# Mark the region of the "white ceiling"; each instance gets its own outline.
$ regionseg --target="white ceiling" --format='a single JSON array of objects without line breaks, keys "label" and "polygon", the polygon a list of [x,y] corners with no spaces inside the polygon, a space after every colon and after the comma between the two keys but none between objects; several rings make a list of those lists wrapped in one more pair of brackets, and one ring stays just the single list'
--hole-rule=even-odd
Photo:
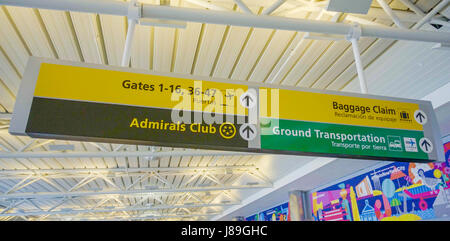
[{"label": "white ceiling", "polygon": [[[420,99],[439,88],[449,83],[450,77],[450,51],[441,49],[431,49],[436,43],[429,43],[405,41],[398,41],[384,54],[380,56],[371,64],[365,70],[366,77],[369,92],[373,94],[415,99]],[[349,84],[341,90],[345,91],[359,92],[359,85],[357,76],[354,76]],[[449,32],[450,28],[443,27],[438,31],[444,31]],[[422,29],[431,30],[433,27],[427,26]]]},{"label": "white ceiling", "polygon": [[[289,31],[194,23],[188,23],[187,29],[178,29],[137,25],[131,52],[131,67],[166,72],[261,82],[271,82],[276,84],[345,91],[358,91],[357,76],[350,44],[346,41],[336,41],[303,39],[304,33]],[[0,6],[0,111],[12,112],[18,88],[29,56],[35,56],[112,65],[120,65],[125,43],[127,22],[125,17],[5,6]],[[152,160],[136,157],[78,159],[74,158],[55,158],[0,160],[1,171],[17,169],[25,170],[46,169],[119,168],[230,166],[244,165],[257,167],[275,186],[282,185],[282,178],[299,170],[304,171],[305,181],[298,187],[307,190],[332,179],[373,164],[374,162],[339,160],[320,167],[313,174],[310,168],[315,158],[297,156],[236,156],[167,157]],[[450,51],[430,50],[432,44],[367,38],[362,38],[359,42],[362,60],[365,67],[370,93],[410,98],[422,98],[450,81]],[[140,207],[144,204],[162,205],[158,198],[167,205],[180,205],[196,201],[218,203],[224,199],[235,199],[242,203],[231,208],[219,206],[212,208],[186,208],[185,213],[197,214],[210,210],[229,215],[257,197],[267,195],[267,188],[252,190],[234,190],[230,194],[219,191],[208,193],[199,192],[195,197],[187,195],[176,202],[180,194],[160,195],[140,203],[140,197],[130,197],[108,200],[100,205],[122,207]],[[124,175],[116,178],[96,179],[79,189],[87,192],[99,189],[124,188],[136,182],[135,188],[158,185],[164,188],[183,188],[186,181],[195,176],[191,173],[164,176],[162,180],[154,177],[140,179]],[[65,202],[59,206],[57,200],[47,200],[34,203],[26,202],[10,210],[47,210],[53,207],[61,212],[62,208],[80,209],[97,208],[101,197],[95,200],[90,199]],[[17,191],[17,193],[46,192],[57,192],[59,188],[68,190],[79,182],[81,178],[63,177],[54,179],[53,184],[41,179]],[[0,129],[0,145],[16,152],[28,144],[32,147],[31,152],[49,150],[48,143],[41,145],[27,137],[10,136],[5,129]],[[318,19],[318,12],[309,12],[296,7],[303,2],[290,0],[273,14],[295,18]],[[394,26],[386,14],[380,13],[378,4],[374,1],[368,16],[355,15],[361,22]],[[81,142],[56,141],[51,144],[73,144],[76,151],[112,151],[121,145],[105,143],[97,145]],[[232,173],[215,175],[221,182],[231,186],[255,181],[255,177],[249,174]],[[261,12],[275,1],[245,0],[252,12]],[[15,178],[0,180],[0,191],[5,192],[19,183],[21,179]],[[415,16],[412,12],[399,1],[388,1],[391,7],[404,15]],[[419,0],[413,2],[425,12],[437,5],[440,0]],[[198,175],[187,187],[218,184],[212,180]],[[242,11],[230,0],[208,1],[231,11]],[[171,6],[204,8],[186,0],[171,0]],[[150,151],[150,146],[128,145],[127,151]],[[158,214],[169,216],[184,208],[166,208]],[[98,219],[119,214],[111,212],[94,214],[93,218]],[[64,216],[50,215],[37,218],[64,220]],[[330,21],[334,13],[325,13],[319,20]],[[159,151],[185,150],[177,148],[155,148]],[[410,27],[416,22],[408,18],[403,23]],[[136,211],[131,211],[127,214],[142,215]],[[141,2],[154,3],[158,1],[147,0]],[[319,5],[324,6],[325,1],[318,1]],[[292,52],[299,42],[299,48]],[[186,217],[195,219],[199,216]],[[344,22],[351,22],[346,18]]]}]

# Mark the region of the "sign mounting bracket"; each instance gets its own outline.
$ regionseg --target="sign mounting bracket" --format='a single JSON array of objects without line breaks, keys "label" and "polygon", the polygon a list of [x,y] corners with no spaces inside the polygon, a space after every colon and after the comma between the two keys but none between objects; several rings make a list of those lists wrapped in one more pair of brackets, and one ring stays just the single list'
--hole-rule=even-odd
[{"label": "sign mounting bracket", "polygon": [[368,92],[367,84],[361,59],[360,52],[358,44],[362,31],[361,26],[357,23],[355,23],[350,30],[347,36],[346,37],[347,40],[351,42],[356,67],[359,81],[360,85],[361,93],[365,94],[369,93]]}]

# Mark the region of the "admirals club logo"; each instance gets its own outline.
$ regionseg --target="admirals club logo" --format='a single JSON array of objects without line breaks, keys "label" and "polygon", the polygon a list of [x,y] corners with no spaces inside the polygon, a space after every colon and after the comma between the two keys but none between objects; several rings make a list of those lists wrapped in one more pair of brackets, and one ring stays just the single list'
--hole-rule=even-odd
[{"label": "admirals club logo", "polygon": [[415,138],[404,137],[403,140],[404,138],[405,151],[410,152],[418,152],[417,146],[417,142]]}]

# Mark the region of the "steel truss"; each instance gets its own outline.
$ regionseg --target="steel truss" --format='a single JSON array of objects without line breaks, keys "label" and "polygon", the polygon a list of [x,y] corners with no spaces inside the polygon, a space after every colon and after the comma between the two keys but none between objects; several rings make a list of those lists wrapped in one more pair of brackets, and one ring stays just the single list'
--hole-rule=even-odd
[{"label": "steel truss", "polygon": [[125,215],[110,215],[102,217],[85,215],[66,216],[62,217],[58,217],[58,219],[47,218],[46,220],[55,220],[80,221],[98,220],[107,221],[119,221],[123,220],[134,221],[140,220],[144,221],[159,220],[159,221],[164,220],[182,220],[195,218],[196,220],[214,216],[220,213],[212,212],[210,213],[182,213],[173,215],[133,215],[129,216]]},{"label": "steel truss", "polygon": [[[209,209],[220,209],[232,205],[240,204],[240,200],[234,196],[230,190],[250,189],[271,187],[272,183],[253,165],[237,166],[170,167],[148,168],[129,168],[125,167],[113,168],[41,169],[30,169],[0,170],[0,219],[5,220],[20,217],[29,220],[85,220],[98,219],[100,214],[103,219],[123,220],[143,220],[183,218],[204,218],[215,214],[204,214],[202,210]],[[188,150],[180,151],[157,151],[155,147],[148,151],[129,151],[129,145],[118,145],[114,147],[100,143],[84,142],[85,145],[90,145],[98,151],[74,151],[73,147],[69,150],[38,152],[37,149],[43,148],[48,150],[57,140],[32,139],[21,146],[12,146],[7,143],[0,143],[0,158],[14,159],[21,158],[31,159],[36,158],[90,158],[137,157],[149,160],[172,156],[239,156],[251,154],[219,151]],[[246,174],[252,177],[257,181],[244,185],[234,185],[233,181]],[[55,190],[48,192],[33,192],[45,183]],[[183,181],[176,187],[167,179],[181,176]],[[10,113],[3,113],[1,117],[2,124],[9,125]],[[71,187],[61,185],[59,181],[70,180],[77,180]],[[92,188],[97,182],[103,182],[103,188]],[[124,177],[132,181],[119,186]],[[156,180],[157,185],[149,185],[151,179]],[[209,185],[196,185],[209,180]],[[228,200],[217,200],[221,196]],[[147,218],[149,211],[152,216]],[[224,180],[225,175],[230,178]]]},{"label": "steel truss", "polygon": [[[135,0],[130,3],[126,2],[103,0],[42,0],[38,1],[28,0],[0,0],[0,4],[36,8],[69,11],[75,11],[92,13],[107,14],[122,16],[127,16],[130,20],[151,19],[162,21],[174,21],[195,22],[227,25],[251,27],[276,29],[327,34],[333,34],[345,36],[351,32],[353,28],[351,24],[338,23],[281,17],[270,15],[258,15],[251,13],[242,1],[236,1],[241,9],[244,9],[244,13],[235,12],[230,9],[226,11],[214,10],[197,9],[138,3]],[[387,38],[391,39],[433,42],[440,43],[450,43],[450,34],[445,32],[427,31],[405,29],[370,25],[361,25],[361,37]],[[449,0],[442,0],[438,6],[418,22],[419,25],[430,22],[437,12],[448,4]],[[299,1],[300,7],[309,8],[321,8],[322,6],[309,3],[305,1]],[[389,13],[395,13],[397,12],[384,9]],[[126,57],[122,63],[126,63]]]},{"label": "steel truss", "polygon": [[[194,210],[201,210],[205,208],[217,208],[239,204],[240,200],[233,195],[230,190],[262,188],[272,187],[272,183],[254,166],[217,166],[213,167],[185,167],[151,168],[123,168],[42,170],[0,170],[0,180],[18,180],[15,185],[6,187],[2,181],[0,187],[4,190],[0,196],[0,201],[6,206],[0,213],[0,217],[25,216],[23,217],[38,216],[42,219],[51,216],[82,215],[124,213],[130,217],[136,213],[140,214],[151,211],[155,218],[160,216],[167,212],[183,210],[190,213]],[[228,182],[222,182],[218,175],[234,175],[239,177],[246,173],[256,181],[243,185],[233,185],[236,178]],[[55,188],[54,192],[22,192],[26,187],[38,182],[46,182]],[[63,178],[74,178],[80,181],[68,189],[58,184],[57,180]],[[108,188],[104,190],[93,190],[85,187],[90,183],[101,180],[107,183]],[[173,186],[166,177],[180,175],[189,177],[177,187]],[[118,186],[113,179],[122,177],[133,177],[134,182],[126,186]],[[159,180],[158,185],[148,187],[142,184],[152,178]],[[195,186],[191,184],[200,180],[210,180],[211,184],[204,186]],[[215,200],[221,195],[226,195],[229,200],[219,202]],[[89,201],[95,204],[85,205],[75,208],[81,201]],[[131,205],[126,204],[129,198],[137,199],[135,203]],[[170,202],[163,201],[170,197]],[[154,201],[150,206],[149,201]]]}]

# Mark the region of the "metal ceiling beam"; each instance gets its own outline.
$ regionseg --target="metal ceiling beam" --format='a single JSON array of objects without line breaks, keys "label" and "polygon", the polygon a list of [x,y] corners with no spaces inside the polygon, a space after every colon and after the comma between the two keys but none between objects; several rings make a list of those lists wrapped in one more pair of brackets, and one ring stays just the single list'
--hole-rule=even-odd
[{"label": "metal ceiling beam", "polygon": [[417,23],[411,28],[414,29],[418,29],[431,20],[437,13],[443,9],[449,4],[450,0],[442,0],[440,3],[431,10]]},{"label": "metal ceiling beam", "polygon": [[[166,20],[173,20],[239,26],[262,28],[288,30],[306,32],[346,35],[351,31],[352,26],[349,24],[291,18],[272,16],[266,16],[224,11],[219,11],[154,5],[148,4],[142,4],[142,18],[150,18]],[[0,0],[0,4],[36,8],[70,11],[76,11],[105,14],[110,14],[124,16],[128,16],[128,2],[110,1],[102,0],[98,1],[80,0],[42,0],[38,1],[30,0]],[[362,32],[361,37],[385,38],[389,39],[419,41],[442,43],[450,43],[450,33],[442,32],[403,29],[388,27],[361,25]]]},{"label": "metal ceiling beam", "polygon": [[393,11],[389,5],[384,1],[386,0],[376,0],[386,13],[392,20],[397,26],[403,29],[407,29],[407,28],[401,21],[398,17]]},{"label": "metal ceiling beam", "polygon": [[248,14],[253,14],[253,13],[248,7],[242,0],[234,0],[234,2],[238,5],[241,10]]},{"label": "metal ceiling beam", "polygon": [[[178,20],[205,23],[219,24],[250,27],[289,30],[295,31],[321,33],[329,34],[346,35],[351,31],[353,25],[342,23],[335,23],[324,21],[308,20],[282,17],[245,14],[233,12],[226,12],[195,9],[190,9],[173,7],[161,6],[143,5],[143,17],[171,20]],[[450,33],[429,31],[410,30],[388,27],[361,25],[361,37],[369,37],[417,41],[450,43]]]},{"label": "metal ceiling beam", "polygon": [[[284,60],[282,64],[278,70],[275,74],[268,82],[269,83],[274,83],[274,82],[284,70],[288,63],[289,63],[296,53],[305,40],[305,35],[303,35],[294,48],[290,51],[288,56],[286,60]],[[315,20],[320,20],[322,17],[325,11],[323,10],[321,10],[315,18]]]},{"label": "metal ceiling beam", "polygon": [[[400,0],[402,3],[414,12],[416,13],[418,19],[415,21],[413,22],[417,22],[419,21],[424,17],[427,15],[418,7],[409,0]],[[450,27],[450,22],[443,21],[442,19],[439,19],[439,17],[432,17],[429,21],[430,24],[438,24]],[[437,13],[435,16],[438,15]]]},{"label": "metal ceiling beam", "polygon": [[[64,199],[71,202],[88,201],[95,202],[115,200],[115,199],[120,200],[123,202],[130,198],[134,198],[138,199],[138,200],[135,206],[138,206],[149,201],[165,205],[167,204],[161,200],[169,198],[179,199],[178,201],[182,200],[186,196],[188,192],[181,192],[179,193],[162,193],[154,194],[150,193],[142,194],[131,194],[111,195],[105,196],[97,195],[77,197],[67,198],[63,197],[51,198],[44,198],[34,199],[30,198],[26,199],[10,199],[0,200],[4,203],[12,201],[20,201],[25,200],[29,202],[38,202],[59,201]],[[222,194],[225,190],[219,190],[215,191],[210,191],[208,195],[197,195],[205,199],[207,203],[213,199],[211,195],[213,194],[218,196]],[[240,202],[236,197],[228,202],[224,202],[223,204]],[[108,207],[111,205],[106,205],[105,206],[103,202],[101,205],[94,207],[97,208],[104,207]],[[172,202],[167,205],[183,204],[183,202]],[[64,206],[67,207],[67,205]],[[69,207],[72,208],[72,206]]]},{"label": "metal ceiling beam", "polygon": [[1,0],[0,4],[15,6],[27,7],[45,9],[50,9],[66,11],[84,12],[93,13],[99,13],[113,15],[123,16],[127,16],[128,12],[128,2],[122,1],[100,0],[60,0],[41,0],[37,1],[33,0],[22,0],[18,1],[14,0]]},{"label": "metal ceiling beam", "polygon": [[366,94],[368,93],[368,89],[365,76],[364,69],[361,59],[359,47],[358,42],[360,38],[361,33],[361,29],[357,23],[352,31],[352,35],[347,38],[351,43],[356,67],[358,76],[358,81],[359,79],[361,93]]},{"label": "metal ceiling beam", "polygon": [[276,10],[283,4],[287,1],[285,0],[277,0],[277,1],[267,8],[264,9],[262,13],[262,15],[269,15],[271,14]]},{"label": "metal ceiling beam", "polygon": [[21,179],[29,177],[36,177],[43,176],[49,179],[74,178],[100,178],[99,174],[109,178],[131,177],[144,178],[148,179],[157,173],[157,174],[165,176],[183,176],[211,174],[222,175],[230,173],[230,174],[249,173],[256,168],[232,169],[227,170],[221,169],[210,169],[195,169],[160,171],[155,171],[117,172],[102,172],[92,171],[80,172],[69,170],[66,172],[59,172],[58,173],[56,169],[55,172],[51,172],[39,171],[35,173],[29,172],[1,171],[0,172],[0,180],[12,180]]},{"label": "metal ceiling beam", "polygon": [[[179,218],[198,217],[209,217],[214,216],[219,214],[221,213],[216,212],[214,213],[195,213],[187,214],[165,215],[143,216],[133,215],[129,216],[121,215],[115,215],[102,217],[92,216],[82,216],[64,217],[73,221],[79,220],[81,221],[88,220],[107,220],[111,221],[132,220],[143,220],[164,219],[174,218],[179,219]],[[59,217],[57,220],[61,220]]]},{"label": "metal ceiling beam", "polygon": [[288,185],[324,167],[330,163],[339,159],[335,158],[330,158],[320,157],[314,159],[292,171],[288,174],[275,181],[272,188],[268,189],[263,189],[258,191],[241,201],[242,203],[241,205],[237,205],[225,210],[224,213],[211,219],[212,221],[219,220],[224,220],[223,218],[237,211],[247,207],[252,203],[262,198],[281,190]]},{"label": "metal ceiling beam", "polygon": [[228,172],[234,173],[235,172],[244,172],[257,169],[254,165],[242,165],[238,166],[223,166],[185,167],[177,167],[133,168],[87,168],[65,169],[27,169],[19,170],[21,169],[9,170],[0,170],[0,178],[5,177],[21,177],[31,175],[43,175],[50,178],[57,178],[59,174],[66,176],[63,177],[83,177],[87,175],[100,173],[98,174],[112,175],[112,177],[129,176],[140,176],[147,173],[157,172],[162,175],[177,175],[182,174],[184,175],[203,172],[225,174]]},{"label": "metal ceiling beam", "polygon": [[169,151],[163,152],[141,151],[127,151],[107,152],[103,151],[95,152],[0,152],[0,158],[10,159],[21,158],[95,158],[118,157],[158,157],[181,156],[229,156],[252,155],[262,155],[258,153],[237,152],[223,151],[198,151],[194,150],[192,151]]},{"label": "metal ceiling beam", "polygon": [[145,194],[164,193],[187,192],[206,192],[210,191],[231,190],[253,189],[262,188],[269,188],[273,186],[270,184],[258,184],[254,185],[228,185],[218,186],[196,187],[174,188],[145,189],[121,190],[88,191],[66,192],[43,192],[21,193],[1,194],[0,199],[45,199],[60,198],[67,197],[65,198],[78,197],[92,196],[113,195],[140,195]]},{"label": "metal ceiling beam", "polygon": [[[356,13],[348,14],[348,16],[352,16],[368,18],[374,18],[388,20],[392,20],[390,16],[381,8],[370,8],[367,14],[358,14]],[[403,22],[415,22],[420,21],[421,17],[412,12],[403,10],[394,10],[393,8],[392,12],[397,15],[398,18]],[[285,11],[280,11],[277,15],[287,14],[291,14],[303,11],[310,12],[318,12],[324,10],[324,8],[315,6],[302,6],[297,8],[296,8]],[[336,12],[324,11],[328,14],[333,14]],[[441,17],[438,15],[436,15],[436,18]]]},{"label": "metal ceiling beam", "polygon": [[124,49],[121,62],[121,66],[126,67],[128,67],[130,62],[131,52],[131,48],[134,36],[136,25],[140,17],[141,12],[140,11],[141,8],[140,3],[137,3],[136,0],[132,0],[129,2],[128,13],[128,25],[127,32]]},{"label": "metal ceiling beam", "polygon": [[31,216],[54,215],[70,215],[84,213],[106,213],[117,212],[140,211],[161,210],[165,209],[186,208],[191,208],[214,207],[222,207],[226,206],[239,205],[239,202],[234,202],[232,203],[219,203],[199,204],[185,205],[187,204],[181,205],[164,205],[144,207],[134,207],[106,209],[105,208],[101,209],[78,209],[70,210],[66,208],[54,211],[34,211],[18,212],[18,211],[7,213],[0,213],[0,217],[17,216]]}]

